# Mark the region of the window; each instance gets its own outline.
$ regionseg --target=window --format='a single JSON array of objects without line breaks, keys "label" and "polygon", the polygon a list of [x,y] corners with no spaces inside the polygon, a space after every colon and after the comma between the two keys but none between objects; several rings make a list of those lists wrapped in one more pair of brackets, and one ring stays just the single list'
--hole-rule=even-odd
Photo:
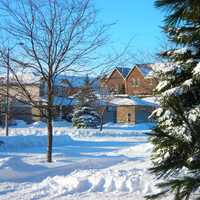
[{"label": "window", "polygon": [[132,86],[135,87],[139,87],[140,83],[140,80],[137,78],[133,78],[132,81]]},{"label": "window", "polygon": [[131,121],[131,113],[128,113],[128,123],[132,122]]}]

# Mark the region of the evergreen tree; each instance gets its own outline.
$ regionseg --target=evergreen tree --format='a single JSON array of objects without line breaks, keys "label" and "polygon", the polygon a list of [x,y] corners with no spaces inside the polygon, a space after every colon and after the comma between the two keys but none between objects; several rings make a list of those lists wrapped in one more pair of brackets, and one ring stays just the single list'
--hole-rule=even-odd
[{"label": "evergreen tree", "polygon": [[176,47],[161,53],[162,58],[167,60],[162,65],[158,65],[156,71],[160,80],[155,92],[160,96],[160,108],[153,113],[157,123],[155,130],[150,139],[154,145],[152,156],[153,166],[150,170],[159,178],[163,178],[165,180],[157,186],[161,188],[163,192],[147,197],[151,199],[156,198],[173,193],[176,200],[185,199],[200,199],[200,195],[198,192],[200,188],[200,75],[200,4],[200,0],[156,0],[155,5],[160,8],[166,9],[167,13],[163,29],[170,41],[174,43]]},{"label": "evergreen tree", "polygon": [[87,75],[85,81],[84,85],[81,90],[77,93],[75,97],[76,99],[76,105],[73,113],[72,122],[73,126],[79,128],[97,128],[97,127],[100,123],[100,117],[98,113],[96,111],[96,104],[97,98],[93,90],[90,80],[88,76]]}]

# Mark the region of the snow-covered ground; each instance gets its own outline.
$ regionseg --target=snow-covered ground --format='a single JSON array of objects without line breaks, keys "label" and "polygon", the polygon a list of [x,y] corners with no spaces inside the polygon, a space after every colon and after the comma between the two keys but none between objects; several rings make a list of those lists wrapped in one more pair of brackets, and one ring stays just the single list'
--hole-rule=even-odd
[{"label": "snow-covered ground", "polygon": [[11,128],[9,137],[3,136],[5,131],[0,128],[0,140],[2,144],[0,146],[0,199],[5,200],[9,199],[16,200],[20,199],[29,200],[44,199],[48,200],[52,199],[75,200],[126,200],[133,199],[137,200],[144,199],[143,196],[150,193],[155,190],[153,177],[149,174],[148,169],[150,166],[150,154],[152,147],[148,142],[148,138],[144,133],[151,131],[153,124],[142,124],[134,126],[114,124],[106,124],[103,131],[91,129],[81,130],[75,129],[65,122],[54,122],[55,129],[54,134],[53,163],[46,163],[46,147],[47,143],[46,128],[46,124],[42,123],[36,123],[29,126],[19,121],[17,126]]}]

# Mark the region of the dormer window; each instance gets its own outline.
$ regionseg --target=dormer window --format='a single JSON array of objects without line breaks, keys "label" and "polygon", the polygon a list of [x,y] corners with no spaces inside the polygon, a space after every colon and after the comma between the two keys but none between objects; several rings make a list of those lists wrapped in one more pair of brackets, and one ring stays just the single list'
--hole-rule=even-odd
[{"label": "dormer window", "polygon": [[140,85],[140,80],[137,78],[133,78],[132,81],[132,86],[135,87],[139,87]]}]

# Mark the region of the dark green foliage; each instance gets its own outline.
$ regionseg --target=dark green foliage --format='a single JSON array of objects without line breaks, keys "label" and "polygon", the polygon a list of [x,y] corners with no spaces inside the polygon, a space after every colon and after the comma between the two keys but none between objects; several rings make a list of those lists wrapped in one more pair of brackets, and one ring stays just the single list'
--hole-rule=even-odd
[{"label": "dark green foliage", "polygon": [[147,197],[150,199],[155,199],[160,198],[165,199],[165,195],[174,194],[174,199],[178,200],[185,199],[200,199],[200,195],[198,192],[200,188],[200,120],[200,47],[200,0],[156,0],[155,5],[167,12],[163,29],[167,35],[168,39],[176,45],[176,48],[167,50],[161,53],[161,57],[166,60],[165,64],[158,66],[161,68],[157,70],[157,76],[160,82],[156,89],[155,93],[160,96],[160,108],[155,111],[154,115],[157,125],[150,139],[154,146],[152,155],[153,167],[149,170],[156,175],[158,179],[162,178],[163,182],[157,185],[162,189],[160,193]]},{"label": "dark green foliage", "polygon": [[85,83],[81,90],[77,93],[75,97],[76,99],[76,105],[73,113],[72,120],[73,126],[79,128],[97,128],[97,127],[100,123],[100,117],[98,113],[96,111],[96,104],[97,98],[93,90],[88,76],[87,76],[85,80]]},{"label": "dark green foliage", "polygon": [[98,125],[100,125],[100,118],[98,114],[93,108],[89,107],[83,107],[78,110],[74,110],[76,111],[73,113],[72,123],[73,121],[73,126],[74,126],[78,128],[97,128]]}]

